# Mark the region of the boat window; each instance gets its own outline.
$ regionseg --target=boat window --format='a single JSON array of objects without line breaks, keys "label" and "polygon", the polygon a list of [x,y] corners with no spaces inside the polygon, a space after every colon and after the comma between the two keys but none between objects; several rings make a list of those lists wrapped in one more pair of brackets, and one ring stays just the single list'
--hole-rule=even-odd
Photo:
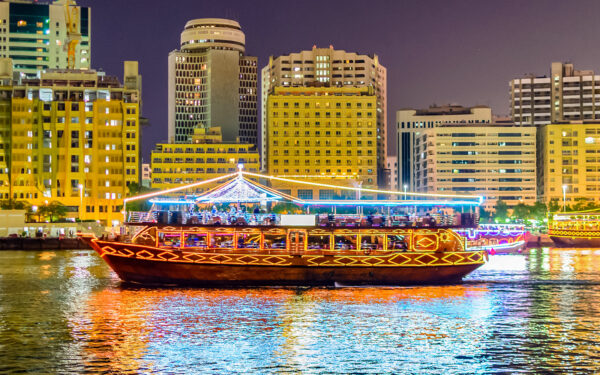
[{"label": "boat window", "polygon": [[180,247],[181,243],[181,234],[178,232],[172,232],[174,233],[166,232],[159,232],[159,245],[161,246],[176,247]]},{"label": "boat window", "polygon": [[206,247],[207,245],[207,234],[203,233],[202,234],[196,233],[184,233],[184,247]]},{"label": "boat window", "polygon": [[335,244],[334,245],[336,250],[356,250],[357,248],[357,235],[337,235],[333,238],[335,239]]},{"label": "boat window", "polygon": [[408,246],[406,237],[405,237],[401,235],[387,235],[387,249],[390,250],[407,250]]},{"label": "boat window", "polygon": [[254,249],[259,248],[260,242],[260,234],[238,234],[237,237],[237,248],[241,249],[243,248]]},{"label": "boat window", "polygon": [[234,248],[234,235],[232,234],[215,234],[211,236],[211,247],[214,248]]},{"label": "boat window", "polygon": [[382,235],[361,235],[361,250],[383,250],[384,236]]},{"label": "boat window", "polygon": [[264,248],[267,249],[285,249],[286,247],[286,236],[285,234],[279,235],[265,234],[264,237]]},{"label": "boat window", "polygon": [[318,235],[316,236],[308,236],[308,249],[314,249],[329,250],[330,248],[330,235]]}]

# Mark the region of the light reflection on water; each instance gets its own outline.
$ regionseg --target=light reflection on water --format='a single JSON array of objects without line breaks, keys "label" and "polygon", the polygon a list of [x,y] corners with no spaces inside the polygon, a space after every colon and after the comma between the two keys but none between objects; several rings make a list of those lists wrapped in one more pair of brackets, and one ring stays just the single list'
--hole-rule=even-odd
[{"label": "light reflection on water", "polygon": [[525,255],[496,255],[484,266],[468,277],[464,284],[443,287],[307,289],[151,289],[124,287],[97,256],[87,251],[27,252],[7,251],[0,254],[0,372],[68,373],[97,372],[124,373],[212,373],[283,372],[326,373],[361,372],[382,373],[479,373],[527,371],[598,372],[600,341],[600,254],[600,250],[540,249]]}]

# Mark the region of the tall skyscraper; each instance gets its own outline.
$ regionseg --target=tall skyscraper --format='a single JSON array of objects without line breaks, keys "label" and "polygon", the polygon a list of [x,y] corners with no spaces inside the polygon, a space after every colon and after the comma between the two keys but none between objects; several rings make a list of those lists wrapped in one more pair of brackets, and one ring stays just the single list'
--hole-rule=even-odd
[{"label": "tall skyscraper", "polygon": [[280,56],[271,56],[268,65],[262,69],[262,144],[262,168],[265,169],[268,163],[268,152],[265,147],[267,143],[265,130],[268,121],[267,100],[269,95],[276,86],[288,87],[319,86],[332,87],[373,87],[377,102],[376,114],[377,122],[376,126],[378,183],[382,187],[387,183],[385,174],[387,149],[386,137],[387,131],[387,77],[386,68],[379,63],[378,55],[362,55],[342,50],[336,50],[331,46],[327,48],[318,48],[314,45],[312,49]]},{"label": "tall skyscraper", "polygon": [[108,226],[122,220],[123,198],[129,193],[128,185],[139,182],[139,112],[140,102],[138,62],[128,61],[124,64],[124,85],[118,79],[92,70],[57,70],[51,69],[41,73],[41,79],[25,79],[13,80],[12,61],[2,58],[0,62],[0,199],[25,200],[31,205],[40,206],[56,200],[68,207],[69,216],[85,220],[98,220]]},{"label": "tall skyscraper", "polygon": [[258,141],[257,110],[257,57],[245,56],[245,36],[238,22],[225,19],[205,18],[188,21],[181,35],[181,47],[168,55],[168,130],[169,142],[182,143],[190,142],[196,126],[207,128],[220,127],[222,131],[223,141],[230,142],[239,141],[256,145]]},{"label": "tall skyscraper", "polygon": [[527,124],[539,126],[565,121],[587,121],[600,119],[600,75],[596,75],[592,70],[575,70],[573,64],[568,63],[552,62],[549,76],[535,76],[531,75],[523,78],[514,79],[509,82],[511,105],[511,114],[513,121],[517,124]]},{"label": "tall skyscraper", "polygon": [[[26,74],[29,78],[38,75],[40,71],[51,68],[67,69],[67,60],[68,54],[65,44],[67,40],[67,27],[64,0],[60,0],[50,4],[46,4],[35,1],[19,0],[0,1],[0,57],[7,57],[13,60],[14,70]],[[91,10],[87,7],[70,7],[70,11],[78,13],[80,39],[75,51],[75,69],[89,69],[91,54],[90,38],[91,26]]]},{"label": "tall skyscraper", "polygon": [[426,109],[401,109],[396,112],[397,142],[397,190],[403,189],[405,184],[408,191],[416,191],[415,178],[415,139],[426,129],[430,129],[442,124],[484,124],[492,122],[492,113],[490,108],[485,106],[465,107],[458,105],[446,105],[444,106],[431,106]]}]

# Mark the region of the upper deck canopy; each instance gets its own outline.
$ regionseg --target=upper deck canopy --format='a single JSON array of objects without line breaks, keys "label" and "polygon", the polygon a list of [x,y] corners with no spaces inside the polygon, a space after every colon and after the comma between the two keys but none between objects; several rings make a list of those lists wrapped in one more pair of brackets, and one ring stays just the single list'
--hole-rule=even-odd
[{"label": "upper deck canopy", "polygon": [[[157,204],[182,204],[241,203],[258,203],[283,201],[305,206],[365,206],[369,205],[390,206],[479,206],[483,200],[482,196],[442,194],[436,194],[390,191],[339,186],[251,173],[240,170],[239,172],[221,176],[216,178],[161,191],[125,198],[124,203],[137,200],[153,198],[151,202]],[[374,193],[380,195],[385,195],[393,197],[393,199],[345,199],[307,200],[295,197],[266,186],[250,179],[249,177],[260,179],[280,181],[295,184],[316,187],[324,187],[339,190],[347,190],[362,193]],[[169,195],[212,183],[216,183],[224,181],[212,189],[200,195],[185,196],[185,198],[173,198],[161,199],[156,197]]]}]

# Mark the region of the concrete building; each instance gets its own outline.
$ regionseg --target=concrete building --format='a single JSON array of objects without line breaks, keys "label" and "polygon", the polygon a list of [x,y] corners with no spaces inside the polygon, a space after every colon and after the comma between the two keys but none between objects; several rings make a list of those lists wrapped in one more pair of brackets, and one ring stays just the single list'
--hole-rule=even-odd
[{"label": "concrete building", "polygon": [[[190,144],[157,144],[151,155],[152,188],[167,189],[183,184],[188,184],[218,177],[224,174],[236,172],[239,164],[243,164],[245,171],[256,173],[259,171],[259,154],[254,145],[231,142],[224,142],[222,138],[221,129],[217,127],[209,129],[198,127],[194,129]],[[205,190],[215,185],[199,187],[198,192]]]},{"label": "concrete building", "polygon": [[213,18],[205,18],[188,21],[181,35],[181,48],[170,53],[168,59],[168,132],[169,142],[180,143],[189,143],[194,127],[199,126],[206,128],[221,127],[224,141],[229,142],[239,141],[256,145],[258,141],[257,108],[257,57],[245,56],[245,36],[238,22],[230,20]]},{"label": "concrete building", "polygon": [[[31,0],[10,0],[0,2],[0,57],[13,59],[14,70],[25,74],[29,77],[35,77],[43,70],[52,68],[67,69],[67,58],[68,54],[65,45],[67,38],[67,27],[65,19],[65,10],[62,0],[49,4]],[[75,69],[90,69],[91,47],[90,43],[91,27],[91,10],[87,7],[77,7],[75,11],[79,16],[79,31],[81,35],[81,39],[76,48],[75,57]]]},{"label": "concrete building", "polygon": [[[313,182],[354,187],[377,188],[377,98],[372,88],[336,87],[285,87],[277,86],[268,97],[267,149],[268,153],[267,173],[271,175],[306,180]],[[318,189],[309,187],[298,189],[298,184],[291,184],[284,182],[274,182],[273,187],[304,199],[327,199],[341,193],[326,187]]]},{"label": "concrete building", "polygon": [[152,176],[151,171],[151,167],[150,163],[142,163],[141,168],[141,186],[148,188],[150,188]]},{"label": "concrete building", "polygon": [[404,187],[399,186],[397,173],[398,169],[398,161],[397,156],[388,155],[386,159],[386,168],[389,172],[388,177],[389,179],[386,185],[393,190],[400,190]]},{"label": "concrete building", "polygon": [[426,129],[431,129],[442,124],[489,124],[492,120],[492,113],[490,108],[486,106],[465,107],[458,105],[451,105],[439,106],[433,105],[426,109],[401,109],[396,112],[397,142],[397,153],[398,167],[397,171],[398,181],[397,189],[400,190],[406,184],[409,191],[415,191],[416,187],[415,182],[415,144],[416,138]]},{"label": "concrete building", "polygon": [[125,85],[121,85],[116,77],[110,77],[92,70],[49,70],[41,73],[41,79],[24,79],[13,82],[12,63],[11,59],[0,59],[0,199],[24,200],[38,207],[54,200],[66,205],[70,216],[82,219],[99,220],[105,225],[115,224],[123,218],[121,211],[124,197],[128,192],[127,185],[139,182],[139,119],[140,93],[137,89],[139,79],[137,62],[125,62],[124,71]]},{"label": "concrete building", "polygon": [[538,126],[565,121],[579,121],[600,120],[600,75],[596,75],[592,70],[575,70],[573,64],[568,63],[552,62],[550,71],[550,75],[537,76],[531,75],[522,78],[514,79],[509,82],[510,89],[511,113],[513,121],[517,124],[526,124]]},{"label": "concrete building", "polygon": [[451,124],[440,124],[422,129],[415,137],[415,190],[419,192],[481,195],[485,197],[482,207],[491,211],[499,200],[504,200],[510,207],[519,203],[532,204],[536,202],[536,128],[530,125],[516,125],[512,123],[486,123],[484,127],[479,123],[455,123]]},{"label": "concrete building", "polygon": [[571,123],[553,124],[544,125],[539,128],[539,138],[542,151],[539,155],[539,163],[540,167],[538,172],[539,190],[540,199],[547,203],[553,200],[558,202],[562,206],[563,199],[566,198],[566,205],[573,205],[578,200],[600,203],[600,122],[588,123],[575,122]]},{"label": "concrete building", "polygon": [[[342,50],[336,50],[331,46],[327,48],[318,48],[314,45],[312,49],[280,56],[270,56],[269,64],[262,69],[262,118],[263,130],[268,122],[267,115],[267,102],[270,92],[277,87],[308,87],[312,86],[335,87],[372,87],[377,101],[376,115],[377,119],[377,166],[380,186],[384,184],[387,150],[387,75],[386,68],[379,63],[378,55],[363,55]],[[266,168],[268,155],[268,151],[262,146],[262,167]],[[267,144],[266,135],[263,131],[262,145]]]}]

